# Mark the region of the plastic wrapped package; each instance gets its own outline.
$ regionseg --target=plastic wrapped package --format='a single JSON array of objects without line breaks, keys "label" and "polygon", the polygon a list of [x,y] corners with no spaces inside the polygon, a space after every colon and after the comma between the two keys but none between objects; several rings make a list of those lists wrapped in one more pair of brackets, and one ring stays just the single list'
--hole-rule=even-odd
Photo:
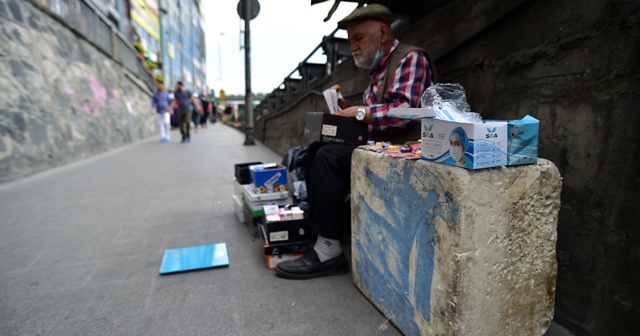
[{"label": "plastic wrapped package", "polygon": [[466,100],[466,96],[463,86],[457,83],[438,83],[427,88],[421,96],[421,101],[422,107],[428,107],[433,108],[436,114],[436,119],[451,121],[471,123],[481,123],[482,119],[478,113],[474,112],[470,112],[470,107]]}]

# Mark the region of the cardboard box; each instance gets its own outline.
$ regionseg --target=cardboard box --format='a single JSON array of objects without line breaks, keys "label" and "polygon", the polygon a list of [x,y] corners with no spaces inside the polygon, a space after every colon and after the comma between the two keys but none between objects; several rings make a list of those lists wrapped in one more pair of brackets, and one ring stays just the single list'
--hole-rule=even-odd
[{"label": "cardboard box", "polygon": [[243,199],[244,195],[244,186],[248,184],[242,185],[244,184],[239,183],[238,179],[234,176],[233,181],[234,179],[234,195],[238,197],[241,201]]},{"label": "cardboard box", "polygon": [[433,162],[437,162],[472,169],[477,169],[507,165],[507,121],[495,121],[476,124],[447,121],[435,119],[423,119],[421,139],[422,145],[422,159]]},{"label": "cardboard box", "polygon": [[289,197],[288,192],[280,192],[265,194],[257,194],[254,190],[252,185],[243,185],[243,198],[245,203],[249,209],[253,212],[259,213],[261,217],[263,213],[263,206],[268,205],[274,205],[283,206],[289,203]]},{"label": "cardboard box", "polygon": [[236,216],[241,223],[245,223],[245,219],[243,207],[242,199],[237,196],[238,195],[233,195],[232,198],[233,198],[234,210]]},{"label": "cardboard box", "polygon": [[273,269],[277,266],[276,265],[282,262],[295,259],[302,256],[305,253],[301,252],[297,252],[297,253],[288,254],[269,255],[265,255],[266,264],[269,269]]},{"label": "cardboard box", "polygon": [[263,215],[262,211],[255,211],[251,209],[245,200],[242,207],[244,219],[244,223],[247,227],[249,231],[254,238],[260,238],[259,228],[258,226],[262,223]]},{"label": "cardboard box", "polygon": [[312,241],[299,242],[293,243],[273,243],[271,244],[267,242],[267,236],[266,231],[263,224],[258,224],[258,229],[263,242],[263,246],[265,255],[273,255],[291,253],[305,252],[310,248]]},{"label": "cardboard box", "polygon": [[315,234],[312,229],[309,223],[306,219],[298,220],[286,220],[270,221],[263,217],[262,222],[264,231],[263,235],[267,244],[288,244],[295,243],[310,242],[315,238]]},{"label": "cardboard box", "polygon": [[513,120],[508,122],[508,134],[509,138],[508,145],[508,165],[535,164],[537,163],[538,153],[538,142],[539,126],[540,122],[535,118],[528,115],[519,120]]},{"label": "cardboard box", "polygon": [[304,131],[304,138],[313,141],[317,141],[329,143],[337,143],[353,145],[361,145],[366,143],[368,139],[367,128],[367,124],[354,118],[350,118],[319,112],[307,112]]},{"label": "cardboard box", "polygon": [[262,164],[249,166],[251,177],[251,181],[257,193],[261,194],[287,192],[288,188],[287,183],[287,168],[281,164],[271,163],[269,164]]},{"label": "cardboard box", "polygon": [[304,252],[308,250],[310,246],[311,242],[300,242],[302,243],[290,244],[272,244],[264,243],[263,246],[265,255],[274,255],[291,253],[295,253]]},{"label": "cardboard box", "polygon": [[416,119],[431,118],[435,117],[435,111],[431,108],[391,108],[388,112],[388,116],[391,117],[398,118],[415,120]]},{"label": "cardboard box", "polygon": [[251,183],[251,178],[249,168],[249,166],[253,165],[262,164],[262,162],[250,162],[248,163],[243,163],[235,164],[234,167],[235,174],[234,176],[237,182],[242,185]]}]

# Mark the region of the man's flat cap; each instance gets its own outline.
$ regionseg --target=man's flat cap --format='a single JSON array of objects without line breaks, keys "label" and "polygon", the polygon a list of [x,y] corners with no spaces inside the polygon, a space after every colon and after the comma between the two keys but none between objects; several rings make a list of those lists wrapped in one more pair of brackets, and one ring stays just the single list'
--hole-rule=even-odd
[{"label": "man's flat cap", "polygon": [[372,20],[384,23],[390,25],[393,19],[391,12],[384,6],[379,4],[371,4],[365,7],[359,7],[357,8],[347,16],[337,23],[340,29],[345,29],[349,26],[366,20]]}]

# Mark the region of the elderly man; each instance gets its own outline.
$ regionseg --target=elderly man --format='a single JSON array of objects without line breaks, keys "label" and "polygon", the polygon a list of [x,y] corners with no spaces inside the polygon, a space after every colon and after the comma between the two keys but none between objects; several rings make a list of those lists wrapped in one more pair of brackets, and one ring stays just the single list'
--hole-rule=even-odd
[{"label": "elderly man", "polygon": [[[412,122],[387,116],[389,109],[396,107],[418,107],[421,93],[432,83],[432,73],[427,54],[420,48],[399,43],[394,37],[391,30],[392,15],[386,7],[376,4],[363,7],[359,7],[338,23],[339,28],[347,30],[352,53],[356,66],[370,70],[371,82],[363,93],[363,106],[348,106],[341,104],[343,110],[335,113],[369,124],[370,136],[372,140],[385,140],[399,143],[405,140],[416,140],[419,136],[411,138]],[[293,279],[308,279],[323,276],[349,273],[348,263],[340,245],[340,238],[350,232],[350,206],[348,202],[350,191],[351,156],[355,147],[341,144],[312,143],[308,149],[306,168],[307,183],[309,196],[309,212],[311,224],[318,237],[315,247],[300,258],[278,264],[275,271],[278,276]]]}]

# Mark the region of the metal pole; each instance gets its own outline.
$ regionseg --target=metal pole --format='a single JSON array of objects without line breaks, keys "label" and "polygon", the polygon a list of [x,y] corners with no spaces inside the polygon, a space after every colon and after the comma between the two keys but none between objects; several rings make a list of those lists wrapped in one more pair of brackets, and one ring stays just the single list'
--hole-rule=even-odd
[{"label": "metal pole", "polygon": [[222,70],[221,51],[221,44],[222,36],[226,35],[223,33],[225,32],[220,32],[219,34],[218,47],[218,51],[219,69],[219,76],[220,84],[219,82],[220,88],[222,88]]},{"label": "metal pole", "polygon": [[160,72],[162,73],[163,81],[166,82],[166,70],[165,66],[164,47],[164,41],[162,13],[162,0],[158,0],[158,18],[159,22],[160,38],[160,58],[159,60],[162,65],[162,68]]},{"label": "metal pole", "polygon": [[178,71],[179,75],[175,82],[180,81],[182,81],[184,85],[185,80],[183,77],[183,69],[184,65],[183,56],[184,51],[183,38],[183,27],[182,10],[181,1],[177,1],[178,9],[178,16],[180,19],[178,20],[179,24],[178,26],[179,28],[178,34],[179,36],[178,41],[180,48],[179,52],[180,58],[180,63]]},{"label": "metal pole", "polygon": [[255,145],[254,138],[253,113],[251,103],[252,102],[251,95],[251,74],[250,45],[250,31],[251,9],[251,0],[244,0],[245,6],[244,10],[245,32],[245,89],[245,138],[244,145]]}]

